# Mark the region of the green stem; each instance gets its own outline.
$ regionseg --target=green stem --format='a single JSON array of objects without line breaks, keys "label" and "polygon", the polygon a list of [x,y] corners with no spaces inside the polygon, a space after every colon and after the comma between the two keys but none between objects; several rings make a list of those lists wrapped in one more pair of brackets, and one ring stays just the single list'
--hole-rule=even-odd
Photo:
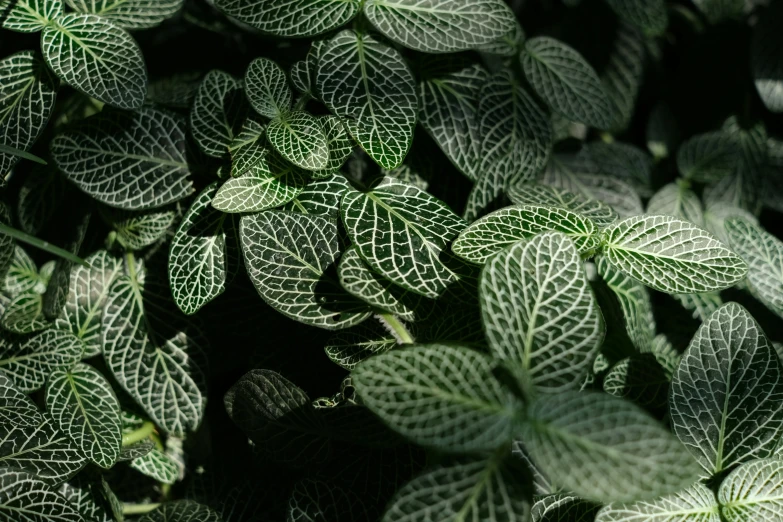
[{"label": "green stem", "polygon": [[90,268],[90,265],[82,259],[68,251],[9,226],[4,224],[0,223],[0,233],[5,234],[15,239],[41,249],[71,262]]},{"label": "green stem", "polygon": [[383,313],[376,316],[387,327],[397,340],[399,344],[410,344],[414,343],[414,340],[410,333],[401,321],[393,314]]},{"label": "green stem", "polygon": [[158,508],[162,504],[156,503],[150,503],[148,504],[123,504],[123,514],[128,515],[145,514],[153,511]]},{"label": "green stem", "polygon": [[6,153],[12,155],[38,163],[42,165],[47,165],[46,161],[28,152],[12,147],[0,144],[0,153]]},{"label": "green stem", "polygon": [[154,423],[147,421],[138,429],[130,433],[122,435],[122,446],[128,446],[134,444],[148,438],[153,432],[155,428]]}]

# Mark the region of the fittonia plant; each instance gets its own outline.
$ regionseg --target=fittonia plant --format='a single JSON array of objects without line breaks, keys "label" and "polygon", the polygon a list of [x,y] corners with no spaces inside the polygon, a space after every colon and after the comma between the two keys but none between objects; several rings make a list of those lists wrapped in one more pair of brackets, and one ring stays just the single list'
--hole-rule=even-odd
[{"label": "fittonia plant", "polygon": [[783,256],[779,212],[783,212],[783,1],[534,0],[0,0],[0,172],[3,176],[0,238],[0,520],[11,522],[262,522],[737,522],[783,520],[783,327]]}]

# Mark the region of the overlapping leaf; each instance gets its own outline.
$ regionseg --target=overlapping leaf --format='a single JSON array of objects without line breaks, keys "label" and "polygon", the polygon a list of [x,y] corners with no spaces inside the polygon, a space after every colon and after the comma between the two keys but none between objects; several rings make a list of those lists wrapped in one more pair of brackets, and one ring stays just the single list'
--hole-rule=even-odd
[{"label": "overlapping leaf", "polygon": [[735,168],[737,156],[740,154],[738,141],[729,133],[724,131],[715,131],[694,136],[681,145],[677,154],[677,165],[680,172],[685,178],[700,182],[709,182],[719,180],[731,174]]},{"label": "overlapping leaf", "polygon": [[286,159],[298,167],[313,171],[327,169],[329,162],[329,148],[326,135],[318,119],[304,111],[295,111],[283,115],[270,122],[266,130],[267,139],[273,148]]},{"label": "overlapping leaf", "polygon": [[728,522],[743,522],[748,521],[771,522],[780,519],[783,514],[783,461],[776,459],[761,459],[744,464],[735,470],[722,482],[718,491],[718,499],[721,505],[721,515]]},{"label": "overlapping leaf", "polygon": [[655,320],[648,290],[641,284],[617,270],[613,269],[606,258],[602,256],[597,263],[598,272],[615,295],[621,307],[627,333],[637,350],[643,353],[650,351],[655,333]]},{"label": "overlapping leaf", "polygon": [[190,129],[200,149],[207,155],[219,158],[223,156],[233,144],[234,140],[241,132],[247,113],[247,101],[241,81],[222,71],[212,70],[205,76],[199,87],[190,112]]},{"label": "overlapping leaf", "polygon": [[37,32],[43,30],[52,20],[63,15],[63,5],[61,0],[0,0],[0,13],[2,13],[0,27],[14,31],[29,33]]},{"label": "overlapping leaf", "polygon": [[0,368],[14,383],[20,391],[27,393],[37,390],[44,384],[50,373],[57,369],[69,369],[79,361],[83,352],[83,344],[79,339],[68,332],[50,329],[28,338],[20,338],[5,336],[0,340]]},{"label": "overlapping leaf", "polygon": [[204,505],[188,500],[179,500],[177,501],[165,503],[155,510],[141,518],[138,522],[222,522],[220,516],[210,508]]},{"label": "overlapping leaf", "polygon": [[111,225],[116,234],[116,240],[124,247],[131,250],[140,250],[154,243],[162,238],[172,225],[176,217],[176,210],[172,208],[166,208],[140,212],[135,212],[118,209],[102,208],[100,213]]},{"label": "overlapping leaf", "polygon": [[352,187],[344,176],[338,173],[326,179],[311,182],[293,199],[280,209],[306,214],[322,216],[335,221],[339,219],[339,209],[343,194]]},{"label": "overlapping leaf", "polygon": [[534,522],[559,522],[563,521],[574,522],[594,522],[596,513],[601,507],[594,503],[569,494],[555,494],[538,499],[533,506],[532,513]]},{"label": "overlapping leaf", "polygon": [[264,58],[257,58],[248,65],[245,76],[245,90],[251,104],[258,113],[268,118],[278,118],[283,116],[291,110],[292,95],[284,71],[274,61]]},{"label": "overlapping leaf", "polygon": [[6,469],[0,469],[0,519],[4,522],[16,522],[20,520],[35,522],[82,522],[83,518],[80,514],[67,500],[34,474],[16,470]]},{"label": "overlapping leaf", "polygon": [[107,19],[119,26],[128,29],[144,29],[154,27],[173,15],[182,8],[184,0],[66,0],[69,6],[78,12],[95,14]]},{"label": "overlapping leaf", "polygon": [[12,380],[0,371],[0,424],[5,425],[14,425],[22,427],[36,427],[43,423],[44,420],[35,403],[18,389]]},{"label": "overlapping leaf", "polygon": [[507,192],[509,199],[515,204],[520,206],[529,205],[537,205],[567,209],[589,219],[599,227],[606,227],[618,219],[617,213],[609,206],[597,200],[584,197],[553,186],[536,183],[518,183],[510,186]]},{"label": "overlapping leaf", "polygon": [[630,503],[623,503],[611,504],[603,508],[596,517],[596,522],[720,522],[719,508],[714,493],[704,485],[697,483],[681,491],[652,500]]},{"label": "overlapping leaf", "polygon": [[156,448],[154,448],[144,455],[134,458],[130,463],[130,467],[137,471],[162,483],[167,484],[174,484],[179,477],[179,471],[175,462],[170,459],[164,452]]},{"label": "overlapping leaf", "polygon": [[621,23],[616,31],[613,47],[607,64],[601,72],[601,79],[607,94],[615,106],[615,119],[611,127],[611,131],[622,131],[628,127],[634,115],[637,97],[642,84],[647,53],[647,40],[642,31],[628,23]]},{"label": "overlapping leaf", "polygon": [[17,218],[22,231],[32,235],[37,234],[47,223],[52,216],[64,202],[64,195],[66,191],[66,179],[53,169],[49,170],[33,170],[30,176],[25,177],[24,183],[20,189],[17,204]]},{"label": "overlapping leaf", "polygon": [[703,225],[704,221],[701,203],[697,195],[689,189],[677,183],[670,183],[661,188],[650,200],[647,207],[647,213],[654,215],[670,215],[690,222],[699,225]]},{"label": "overlapping leaf", "polygon": [[350,328],[336,332],[331,336],[324,347],[325,352],[332,362],[348,370],[352,370],[362,361],[376,354],[385,352],[397,346],[397,338],[377,321],[366,321],[360,324]]},{"label": "overlapping leaf", "polygon": [[224,13],[264,32],[278,36],[293,37],[315,36],[335,29],[350,21],[360,10],[361,3],[357,0],[230,0],[216,0],[215,5]]}]

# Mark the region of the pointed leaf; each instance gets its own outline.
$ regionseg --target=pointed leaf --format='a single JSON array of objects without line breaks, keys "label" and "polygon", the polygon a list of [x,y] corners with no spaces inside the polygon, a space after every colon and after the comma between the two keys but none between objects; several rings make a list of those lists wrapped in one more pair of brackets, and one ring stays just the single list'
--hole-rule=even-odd
[{"label": "pointed leaf", "polygon": [[0,469],[0,519],[4,522],[15,522],[22,520],[33,522],[83,522],[83,518],[75,508],[63,497],[38,477],[23,471]]},{"label": "pointed leaf", "polygon": [[359,12],[361,4],[360,0],[292,0],[282,4],[276,0],[216,0],[215,6],[226,14],[265,33],[287,37],[302,37],[313,36],[333,30],[347,23]]},{"label": "pointed leaf", "polygon": [[265,58],[257,58],[250,63],[245,73],[245,89],[249,100],[256,112],[268,118],[278,118],[291,111],[292,93],[288,85],[286,75],[277,63]]},{"label": "pointed leaf", "polygon": [[727,522],[762,521],[774,521],[783,516],[783,461],[776,459],[763,459],[747,463],[734,470],[721,484],[718,493],[722,516]]},{"label": "pointed leaf", "polygon": [[281,116],[271,121],[266,130],[267,139],[273,148],[287,160],[299,167],[312,171],[322,170],[328,167],[329,153],[328,142],[322,126],[315,117],[304,111],[295,111]]},{"label": "pointed leaf", "polygon": [[649,501],[619,504],[612,504],[603,508],[596,517],[596,522],[721,522],[718,505],[714,493],[702,484],[697,483],[679,492]]},{"label": "pointed leaf", "polygon": [[590,219],[597,226],[603,228],[618,220],[618,214],[609,206],[595,199],[589,199],[556,187],[537,183],[517,183],[508,188],[507,195],[514,204],[521,206],[528,205],[536,205],[566,209]]},{"label": "pointed leaf", "polygon": [[0,343],[0,368],[15,384],[21,392],[28,393],[39,389],[45,382],[49,374],[59,368],[68,369],[78,362],[82,355],[83,345],[79,339],[67,332],[55,330],[47,330],[23,340],[5,337]]}]

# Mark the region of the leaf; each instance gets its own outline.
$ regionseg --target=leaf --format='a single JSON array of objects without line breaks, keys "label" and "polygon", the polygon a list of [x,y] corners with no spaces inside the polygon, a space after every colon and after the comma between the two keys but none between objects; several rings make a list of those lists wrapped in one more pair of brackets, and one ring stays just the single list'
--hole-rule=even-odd
[{"label": "leaf", "polygon": [[0,472],[4,473],[8,469],[15,469],[27,471],[35,475],[40,479],[51,486],[57,486],[77,473],[84,467],[86,460],[82,455],[80,450],[65,433],[56,430],[50,417],[45,416],[44,420],[36,426],[26,427],[15,425],[0,425]]},{"label": "leaf", "polygon": [[290,80],[294,87],[300,94],[312,96],[312,84],[309,73],[309,67],[306,59],[295,62],[291,67],[290,72]]},{"label": "leaf", "polygon": [[341,254],[336,224],[321,217],[281,211],[268,211],[252,215],[243,216],[240,223],[240,238],[249,276],[262,298],[276,310],[290,318],[308,324],[328,329],[344,328],[360,322],[370,316],[366,306],[348,294],[340,287],[336,275],[329,270]]},{"label": "leaf", "polygon": [[15,522],[21,520],[33,522],[83,522],[82,517],[71,504],[43,481],[31,474],[22,471],[6,469],[0,469],[0,519],[4,522]]},{"label": "leaf", "polygon": [[351,186],[345,177],[339,173],[326,179],[311,182],[293,199],[280,208],[282,210],[320,216],[335,221],[339,220],[339,207],[343,195]]},{"label": "leaf", "polygon": [[703,212],[700,200],[696,194],[687,188],[677,183],[669,183],[662,188],[649,200],[647,208],[647,214],[656,215],[669,215],[701,226],[704,222]]},{"label": "leaf", "polygon": [[400,53],[372,36],[346,30],[339,33],[329,41],[319,55],[317,76],[316,80],[323,102],[335,115],[346,119],[345,126],[350,134],[374,161],[384,168],[393,169],[401,164],[411,144],[418,111],[418,104],[414,79]]},{"label": "leaf", "polygon": [[720,511],[723,518],[728,522],[743,522],[748,520],[769,521],[778,520],[783,512],[783,491],[781,484],[783,477],[783,461],[776,459],[762,459],[746,463],[736,469],[722,482],[718,491],[718,500],[721,505]]},{"label": "leaf", "polygon": [[14,31],[26,33],[34,33],[42,30],[56,18],[63,16],[63,6],[61,0],[0,0],[0,12],[2,16],[0,20],[0,27]]},{"label": "leaf", "polygon": [[585,217],[601,228],[608,226],[618,219],[617,213],[609,206],[595,199],[589,199],[553,186],[536,183],[518,183],[510,186],[507,192],[509,199],[517,206],[536,205],[566,209]]},{"label": "leaf", "polygon": [[605,394],[592,392],[567,392],[557,395],[541,395],[528,406],[527,422],[523,424],[522,438],[543,473],[556,483],[582,498],[599,502],[626,502],[651,499],[676,492],[692,484],[698,478],[698,469],[686,450],[664,427],[642,410],[628,402]]},{"label": "leaf", "polygon": [[748,265],[748,272],[746,282],[754,296],[779,316],[783,316],[783,250],[783,242],[750,221],[741,217],[731,217],[725,221],[725,228],[730,245]]},{"label": "leaf", "polygon": [[22,231],[32,235],[38,234],[49,221],[64,201],[64,197],[66,189],[65,179],[55,169],[47,170],[33,170],[30,175],[26,177],[20,189],[17,204],[17,217]]},{"label": "leaf", "polygon": [[68,482],[61,485],[57,492],[64,497],[70,504],[74,508],[79,512],[85,521],[104,522],[116,522],[115,518],[109,513],[109,506],[104,502],[100,483],[92,477],[87,478],[87,473],[83,473],[75,476]]},{"label": "leaf", "polygon": [[532,514],[534,522],[593,522],[596,514],[601,507],[593,503],[568,494],[557,494],[539,498],[535,503],[532,510]]},{"label": "leaf", "polygon": [[292,0],[283,4],[275,0],[217,0],[215,4],[222,12],[265,33],[287,37],[308,37],[328,32],[347,23],[360,11],[361,3],[357,0]]},{"label": "leaf", "polygon": [[119,455],[121,446],[120,405],[109,382],[98,372],[87,364],[81,363],[68,370],[59,369],[50,374],[46,390],[46,399],[47,409],[57,424],[79,447],[85,456],[100,467],[108,469],[115,463]]},{"label": "leaf", "polygon": [[364,404],[392,428],[415,443],[450,452],[490,451],[510,440],[516,425],[520,404],[493,376],[493,363],[488,357],[480,353],[461,347],[432,344],[394,350],[373,357],[359,364],[352,372],[353,383]]},{"label": "leaf", "polygon": [[718,292],[710,292],[712,293],[690,294],[674,294],[673,296],[684,308],[693,312],[692,317],[701,321],[705,321],[716,310],[724,304]]},{"label": "leaf", "polygon": [[674,376],[670,397],[670,408],[674,431],[695,458],[708,473],[712,474],[753,459],[769,457],[774,450],[783,424],[783,409],[779,397],[783,395],[783,366],[755,320],[746,310],[736,303],[728,303],[716,311],[701,326],[688,347]]},{"label": "leaf", "polygon": [[0,371],[0,425],[13,425],[19,427],[36,427],[43,423],[44,419],[34,402],[17,388],[13,381]]},{"label": "leaf", "polygon": [[622,181],[629,185],[641,196],[648,197],[653,195],[652,180],[654,165],[653,158],[647,153],[634,145],[618,142],[607,143],[601,142],[595,142],[587,145],[587,155],[597,171],[608,176]]},{"label": "leaf", "polygon": [[117,26],[131,30],[144,29],[154,27],[171,17],[182,8],[184,0],[66,0],[67,4],[78,12],[95,14],[107,19]]},{"label": "leaf", "polygon": [[86,120],[76,128],[56,136],[50,146],[55,161],[67,178],[83,191],[99,201],[113,207],[131,210],[142,210],[160,207],[181,200],[193,192],[186,155],[186,127],[184,119],[172,113],[150,107],[144,107],[135,112],[105,111]]},{"label": "leaf", "polygon": [[324,178],[333,173],[337,173],[351,155],[353,151],[353,143],[343,124],[343,122],[339,117],[328,115],[317,118],[322,127],[327,140],[329,154],[329,158],[325,168],[315,173],[320,179]]},{"label": "leaf", "polygon": [[234,213],[242,213],[255,212],[280,206],[290,201],[302,192],[307,182],[307,173],[286,161],[278,153],[269,153],[240,177],[228,179],[215,194],[211,204],[214,208],[223,212]]},{"label": "leaf", "polygon": [[733,173],[736,163],[736,158],[740,153],[739,144],[734,136],[724,131],[715,131],[694,136],[681,145],[677,153],[677,163],[678,169],[684,178],[698,182],[708,182],[717,181]]},{"label": "leaf", "polygon": [[116,233],[116,240],[127,249],[134,250],[140,250],[154,243],[162,238],[172,226],[177,214],[176,209],[170,208],[139,212],[108,208],[100,208],[101,214],[112,227]]},{"label": "leaf", "polygon": [[507,57],[513,57],[518,53],[521,46],[524,42],[526,37],[523,29],[519,22],[515,20],[514,28],[501,37],[488,43],[477,46],[474,49],[482,53]]},{"label": "leaf", "polygon": [[109,105],[123,109],[137,109],[143,104],[147,90],[147,74],[144,59],[138,44],[127,32],[101,17],[89,14],[69,14],[57,18],[45,27],[42,32],[41,49],[48,65],[61,80],[78,90]]},{"label": "leaf", "polygon": [[364,15],[383,34],[401,45],[421,52],[442,53],[472,49],[500,38],[514,30],[515,18],[510,8],[500,0],[439,0],[423,3],[419,0],[370,0],[364,4]]},{"label": "leaf", "polygon": [[140,518],[138,522],[222,522],[220,516],[210,508],[190,500],[176,500],[178,501],[167,502],[163,504],[157,509]]},{"label": "leaf", "polygon": [[490,258],[482,271],[480,286],[480,301],[484,327],[492,354],[522,370],[523,387],[534,386],[538,391],[552,392],[566,390],[580,385],[603,339],[604,329],[603,320],[583,271],[582,264],[574,244],[564,235],[556,232],[546,232],[526,241],[522,241]]},{"label": "leaf", "polygon": [[[54,108],[58,82],[49,71],[38,54],[32,51],[23,51],[0,60],[0,137],[0,145],[24,151],[29,150],[45,127]],[[20,158],[19,154],[0,150],[0,175],[5,179]],[[24,9],[29,0],[18,1],[12,13]],[[1,25],[5,28],[11,19],[9,15]],[[0,1],[0,13],[5,13],[4,2]]]},{"label": "leaf", "polygon": [[665,412],[666,408],[670,377],[665,370],[657,361],[655,356],[649,352],[620,360],[603,376],[603,390],[607,393],[614,396],[627,399],[655,413]]},{"label": "leaf", "polygon": [[204,78],[199,87],[189,114],[190,129],[196,142],[201,150],[209,156],[220,158],[227,152],[242,129],[248,110],[248,103],[242,85],[242,81],[222,71],[212,70]]},{"label": "leaf", "polygon": [[460,277],[448,264],[444,257],[448,243],[464,228],[465,223],[442,202],[420,189],[387,177],[370,192],[364,193],[352,190],[345,193],[341,206],[341,216],[352,242],[363,259],[373,270],[399,286],[428,297],[435,298]]},{"label": "leaf", "polygon": [[271,60],[264,58],[257,58],[248,65],[245,76],[245,90],[252,107],[261,115],[271,119],[282,117],[290,111],[292,100],[292,93],[288,85],[285,73],[279,65]]},{"label": "leaf", "polygon": [[93,357],[101,353],[103,345],[101,337],[101,317],[111,285],[122,272],[123,267],[120,260],[105,251],[99,251],[87,258],[90,269],[76,264],[72,269],[68,294],[62,315],[55,322],[56,328],[71,332],[83,342],[84,348],[83,358]]},{"label": "leaf", "polygon": [[738,19],[743,15],[746,5],[742,0],[694,0],[694,4],[702,11],[710,24],[717,24],[726,19]]},{"label": "leaf", "polygon": [[25,293],[31,292],[42,294],[45,290],[46,285],[48,281],[40,275],[34,262],[21,246],[15,245],[13,258],[6,274],[4,284],[4,291],[12,298]]},{"label": "leaf", "polygon": [[0,340],[0,368],[8,377],[12,379],[19,390],[25,394],[39,389],[45,382],[49,374],[59,368],[68,369],[78,362],[82,355],[83,346],[80,340],[68,332],[49,329],[25,339],[16,339],[5,336]]},{"label": "leaf", "polygon": [[652,500],[641,502],[617,504],[611,504],[603,508],[596,517],[595,522],[720,522],[719,508],[714,493],[701,483],[696,483],[681,491]]},{"label": "leaf", "polygon": [[654,289],[669,293],[698,293],[725,289],[735,284],[747,274],[747,266],[741,258],[725,247],[709,233],[689,223],[667,216],[636,216],[624,220],[610,227],[605,231],[604,254],[613,267]]},{"label": "leaf", "polygon": [[756,88],[764,104],[771,112],[778,113],[783,112],[783,39],[776,27],[775,20],[780,18],[783,12],[780,7],[773,4],[763,11],[753,31],[751,50],[751,65]]},{"label": "leaf", "polygon": [[154,448],[144,455],[133,459],[130,463],[130,467],[143,474],[165,484],[174,484],[179,477],[179,471],[176,465],[167,455],[157,448]]},{"label": "leaf", "polygon": [[273,120],[268,126],[266,132],[267,139],[272,146],[276,150],[287,160],[299,167],[307,170],[316,171],[328,168],[329,150],[326,136],[320,122],[313,116],[303,111],[294,111],[281,116]]},{"label": "leaf", "polygon": [[621,22],[616,30],[611,53],[607,64],[601,72],[601,80],[608,96],[612,101],[616,109],[614,113],[615,117],[611,130],[615,132],[625,130],[630,124],[635,112],[637,98],[642,85],[647,54],[647,40],[644,34],[633,25]]},{"label": "leaf", "polygon": [[442,463],[429,469],[399,489],[386,511],[382,522],[425,522],[434,520],[433,515],[441,522],[481,522],[491,520],[502,520],[508,522],[525,522],[530,520],[529,490],[522,476],[512,463],[505,461],[496,455],[490,458],[475,456]]},{"label": "leaf", "polygon": [[602,129],[610,127],[614,116],[614,108],[595,71],[579,53],[564,43],[549,37],[537,37],[527,41],[521,56],[521,61],[526,77],[537,94],[542,97],[552,109],[569,119]]},{"label": "leaf", "polygon": [[171,242],[169,257],[168,274],[173,300],[185,314],[192,314],[224,292],[237,268],[239,262],[238,241],[234,218],[213,208],[211,204],[217,189],[216,181],[203,190],[192,203],[179,226]]},{"label": "leaf", "polygon": [[595,251],[600,243],[596,228],[592,221],[574,212],[561,208],[527,205],[509,207],[495,211],[474,222],[461,232],[452,245],[452,251],[466,261],[482,265],[494,254],[521,240],[528,239],[545,232],[559,232],[570,238],[580,254]]},{"label": "leaf", "polygon": [[648,36],[658,36],[665,32],[668,24],[668,19],[666,7],[664,0],[607,0],[608,4],[620,18],[636,26],[644,31]]},{"label": "leaf", "polygon": [[157,275],[148,273],[143,280],[138,277],[132,257],[128,262],[129,275],[122,275],[115,280],[109,291],[102,317],[103,347],[106,364],[121,387],[133,397],[155,423],[167,432],[175,435],[195,430],[201,424],[206,398],[206,386],[203,363],[202,339],[192,326],[183,321],[169,299],[168,283],[154,279]]},{"label": "leaf", "polygon": [[397,338],[389,332],[377,321],[366,321],[353,327],[335,332],[329,339],[324,347],[326,354],[332,362],[348,370],[352,370],[361,362],[376,354],[383,353],[397,346]]},{"label": "leaf", "polygon": [[329,482],[307,478],[297,482],[294,486],[288,501],[288,511],[287,522],[306,522],[312,520],[339,520],[349,522],[358,522],[372,519],[371,511],[357,492],[337,484],[337,481]]}]

